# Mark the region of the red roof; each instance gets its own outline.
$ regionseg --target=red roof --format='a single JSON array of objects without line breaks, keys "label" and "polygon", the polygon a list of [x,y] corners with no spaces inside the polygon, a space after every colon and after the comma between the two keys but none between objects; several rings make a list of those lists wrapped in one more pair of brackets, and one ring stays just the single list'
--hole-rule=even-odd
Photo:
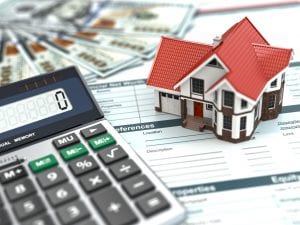
[{"label": "red roof", "polygon": [[189,74],[195,67],[199,65],[207,53],[211,52],[213,46],[202,44],[196,43],[180,40],[163,37],[152,69],[150,77],[148,78],[147,85],[153,86],[165,89],[174,90],[174,86],[183,78]]},{"label": "red roof", "polygon": [[148,81],[148,85],[173,90],[175,85],[192,71],[203,63],[207,58],[213,54],[217,55],[227,67],[229,71],[222,79],[226,78],[229,82],[237,91],[250,98],[256,100],[268,81],[279,72],[288,66],[292,53],[292,49],[287,49],[271,47],[265,39],[246,17],[225,32],[222,36],[222,41],[217,47],[213,48],[211,46],[172,39],[163,39],[162,44],[159,49],[151,72]]}]

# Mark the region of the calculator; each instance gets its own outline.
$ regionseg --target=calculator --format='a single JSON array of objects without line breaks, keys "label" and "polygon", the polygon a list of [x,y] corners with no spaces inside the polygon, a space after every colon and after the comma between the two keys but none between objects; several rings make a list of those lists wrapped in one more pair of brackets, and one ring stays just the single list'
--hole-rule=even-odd
[{"label": "calculator", "polygon": [[38,76],[14,83],[0,88],[0,225],[102,225],[128,225],[132,224],[155,225],[181,224],[185,217],[185,210],[174,197],[166,187],[122,138],[105,118],[78,71],[75,67],[70,67],[55,72]]}]

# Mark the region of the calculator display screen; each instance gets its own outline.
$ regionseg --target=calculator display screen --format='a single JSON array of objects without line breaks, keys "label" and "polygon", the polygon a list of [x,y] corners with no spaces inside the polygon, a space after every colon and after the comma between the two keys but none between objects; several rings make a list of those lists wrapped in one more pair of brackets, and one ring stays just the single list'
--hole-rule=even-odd
[{"label": "calculator display screen", "polygon": [[36,141],[47,138],[56,134],[65,132],[68,130],[94,121],[103,118],[103,114],[97,104],[80,75],[75,67],[68,68],[40,76],[37,76],[5,86],[0,87],[0,154],[7,152],[7,150],[14,150],[27,144],[32,144]]},{"label": "calculator display screen", "polygon": [[7,131],[39,121],[48,118],[67,112],[72,110],[72,105],[63,89],[57,89],[49,91],[20,100],[0,107],[0,129],[3,133]]}]

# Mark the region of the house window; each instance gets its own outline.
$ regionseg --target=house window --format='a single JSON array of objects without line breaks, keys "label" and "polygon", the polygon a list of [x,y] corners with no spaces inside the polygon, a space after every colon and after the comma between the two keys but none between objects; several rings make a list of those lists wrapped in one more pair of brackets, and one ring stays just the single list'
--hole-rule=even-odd
[{"label": "house window", "polygon": [[220,68],[223,68],[221,64],[219,63],[217,59],[213,59],[206,65],[208,66]]},{"label": "house window", "polygon": [[233,107],[234,100],[234,96],[233,92],[225,91],[224,92],[224,104],[223,102],[224,106],[230,107]]},{"label": "house window", "polygon": [[223,123],[223,128],[229,130],[233,129],[232,128],[232,117],[230,116],[224,116]]},{"label": "house window", "polygon": [[268,99],[268,104],[267,105],[268,109],[271,109],[275,107],[276,97],[275,95],[270,95]]},{"label": "house window", "polygon": [[166,97],[166,93],[162,93],[164,92],[161,93],[162,97]]},{"label": "house window", "polygon": [[215,111],[215,123],[217,123],[217,111]]},{"label": "house window", "polygon": [[271,87],[273,88],[277,86],[277,79],[276,79],[272,82],[271,83]]},{"label": "house window", "polygon": [[240,120],[240,130],[245,130],[246,128],[246,121],[247,117],[245,116],[243,117],[241,117]]},{"label": "house window", "polygon": [[247,108],[248,104],[248,102],[242,99],[241,102],[241,108],[243,109]]},{"label": "house window", "polygon": [[192,78],[192,92],[194,93],[203,95],[204,93],[204,80],[200,79]]},{"label": "house window", "polygon": [[213,108],[211,104],[206,104],[206,109],[210,111],[212,111],[212,107]]},{"label": "house window", "polygon": [[218,92],[216,90],[214,93],[214,102],[217,103],[218,97]]},{"label": "house window", "polygon": [[179,96],[174,95],[174,99],[177,100],[179,100]]},{"label": "house window", "polygon": [[166,95],[169,97],[167,98],[173,98],[173,95],[171,94]]}]

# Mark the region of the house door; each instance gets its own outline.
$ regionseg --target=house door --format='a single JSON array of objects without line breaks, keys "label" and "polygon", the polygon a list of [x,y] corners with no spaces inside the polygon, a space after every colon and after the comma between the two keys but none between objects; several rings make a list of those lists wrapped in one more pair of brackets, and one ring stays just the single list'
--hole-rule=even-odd
[{"label": "house door", "polygon": [[203,117],[203,103],[195,102],[194,103],[194,116],[201,117]]}]

